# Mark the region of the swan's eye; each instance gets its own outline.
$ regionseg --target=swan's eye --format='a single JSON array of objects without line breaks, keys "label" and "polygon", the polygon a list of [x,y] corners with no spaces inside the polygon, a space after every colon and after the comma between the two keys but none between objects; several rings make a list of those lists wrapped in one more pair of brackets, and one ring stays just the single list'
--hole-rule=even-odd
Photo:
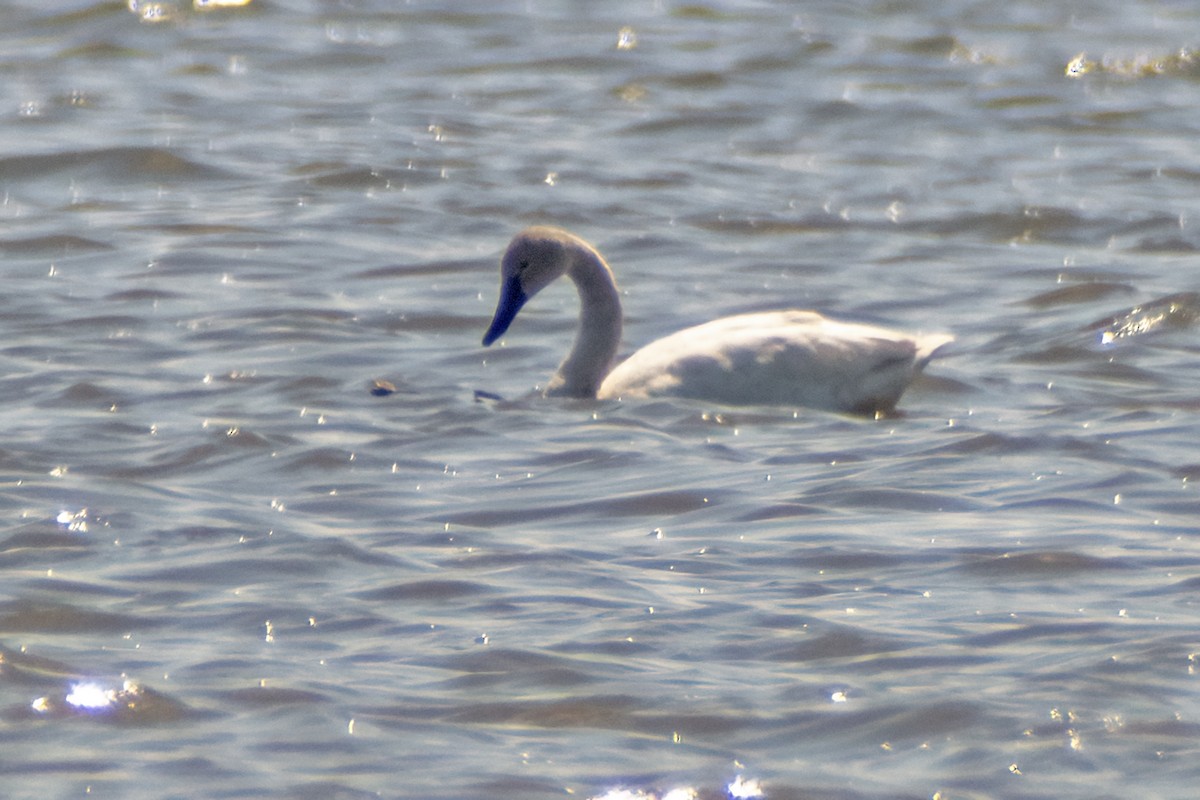
[{"label": "swan's eye", "polygon": [[518,264],[518,274],[522,273],[528,269],[529,265],[529,260],[521,260]]}]

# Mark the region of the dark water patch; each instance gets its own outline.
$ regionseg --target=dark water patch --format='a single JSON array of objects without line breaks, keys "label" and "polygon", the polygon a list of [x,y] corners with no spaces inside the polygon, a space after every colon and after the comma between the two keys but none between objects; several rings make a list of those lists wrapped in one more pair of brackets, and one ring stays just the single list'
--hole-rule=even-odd
[{"label": "dark water patch", "polygon": [[730,648],[718,647],[718,652],[723,658],[742,658],[783,663],[804,663],[817,661],[854,659],[879,656],[911,649],[911,645],[894,638],[872,633],[846,625],[826,625],[824,630],[817,628],[789,641],[760,641],[751,657],[742,647]]},{"label": "dark water patch", "polygon": [[988,507],[984,504],[971,499],[935,491],[910,491],[884,488],[872,489],[847,488],[837,484],[825,484],[808,491],[796,501],[826,509],[849,510],[878,509],[932,512],[962,512],[977,511]]},{"label": "dark water patch", "polygon": [[981,105],[985,108],[999,110],[1028,108],[1057,105],[1062,102],[1060,97],[1034,91],[1015,94],[1007,94],[1003,96],[990,98]]},{"label": "dark water patch", "polygon": [[[145,317],[129,314],[110,313],[79,317],[69,317],[59,323],[58,328],[66,327],[76,331],[93,331],[103,333],[108,338],[113,331],[130,331],[144,326],[146,321]],[[117,344],[116,340],[113,340],[113,346]]]},{"label": "dark water patch", "polygon": [[596,728],[626,730],[630,728],[629,722],[644,705],[639,698],[627,695],[595,695],[585,698],[550,701],[470,702],[444,707],[421,706],[414,704],[373,709],[369,717],[379,723],[409,725],[414,721],[441,721],[459,724],[512,725],[530,728]]},{"label": "dark water patch", "polygon": [[987,668],[996,663],[998,658],[994,655],[956,653],[952,655],[890,655],[886,654],[873,658],[860,661],[853,665],[853,672],[857,675],[861,674],[887,676],[909,671],[934,673],[941,672],[954,672],[972,668]]},{"label": "dark water patch", "polygon": [[56,8],[37,8],[38,16],[30,19],[29,24],[35,30],[48,31],[58,28],[76,28],[81,25],[92,26],[105,21],[113,23],[116,28],[130,20],[126,3],[109,1],[105,2],[90,3],[83,7],[66,11]]},{"label": "dark water patch", "polygon": [[329,702],[329,698],[323,694],[309,690],[264,685],[220,692],[217,696],[227,704],[242,709],[249,708],[260,709],[287,706],[305,706]]},{"label": "dark water patch", "polygon": [[458,261],[450,260],[424,263],[392,265],[372,268],[351,273],[348,278],[355,280],[389,280],[411,277],[466,274],[479,275],[481,268],[481,260],[474,259]]},{"label": "dark water patch", "polygon": [[644,699],[627,695],[594,695],[590,697],[519,701],[467,703],[439,714],[445,721],[457,724],[527,727],[537,729],[599,729],[638,732],[658,736],[683,735],[703,737],[732,733],[754,724],[753,718],[743,710],[730,715],[681,712],[668,713],[647,706]]},{"label": "dark water patch", "polygon": [[285,461],[285,470],[295,473],[301,473],[315,470],[322,472],[345,469],[353,466],[353,453],[340,448],[312,448],[293,456],[288,457]]},{"label": "dark water patch", "polygon": [[231,765],[222,763],[210,758],[183,755],[165,758],[147,765],[149,774],[158,775],[165,779],[172,778],[192,782],[196,785],[204,784],[210,786],[214,778],[228,779],[240,774]]},{"label": "dark water patch", "polygon": [[960,454],[964,455],[989,454],[1003,455],[1035,451],[1045,446],[1047,440],[1041,437],[1021,436],[988,431],[964,436],[946,444],[939,445],[925,452],[929,454]]},{"label": "dark water patch", "polygon": [[282,59],[272,64],[273,69],[293,72],[299,75],[319,71],[323,76],[328,71],[385,69],[389,62],[388,56],[377,53],[341,49],[330,52],[308,53],[301,59]]},{"label": "dark water patch", "polygon": [[[685,189],[693,184],[694,178],[689,173],[670,171],[659,171],[647,174],[640,174],[614,177],[610,180],[602,181],[607,185],[628,189],[638,189],[648,191],[662,191],[670,189]],[[643,242],[643,246],[649,247],[650,242]],[[597,184],[603,179],[596,180]]]},{"label": "dark water patch", "polygon": [[322,375],[302,375],[283,379],[279,383],[280,390],[291,393],[299,393],[315,391],[325,391],[342,388],[342,384],[339,380]]},{"label": "dark water patch", "polygon": [[[927,744],[932,738],[951,737],[957,732],[974,729],[986,716],[982,703],[954,699],[923,703],[919,701],[909,704],[873,703],[832,711],[803,711],[783,714],[788,736],[807,739],[844,750],[847,739],[859,744],[864,735],[872,741],[902,746]],[[772,790],[767,796],[773,798],[776,794]]]},{"label": "dark water patch", "polygon": [[106,410],[118,405],[125,405],[125,399],[116,392],[101,385],[88,381],[73,384],[67,387],[46,404],[61,407],[88,408]]},{"label": "dark water patch", "polygon": [[649,557],[627,557],[620,559],[620,563],[645,571],[697,576],[738,576],[737,570],[719,556],[708,558],[710,548],[705,548],[703,552],[704,558],[675,557],[671,558]]},{"label": "dark water patch", "polygon": [[45,529],[41,524],[26,527],[0,541],[0,559],[7,562],[9,556],[18,551],[74,550],[91,548],[95,542],[89,537],[78,534]]},{"label": "dark water patch", "polygon": [[326,563],[348,563],[364,565],[380,568],[415,568],[415,561],[384,552],[376,548],[366,548],[340,538],[320,538],[305,542],[304,550],[313,557]]},{"label": "dark water patch", "polygon": [[406,189],[434,185],[444,180],[441,166],[415,167],[404,169],[395,169],[372,167],[356,167],[352,166],[311,175],[305,179],[306,185],[319,189],[334,189],[361,192],[373,190],[389,190],[402,191]]},{"label": "dark water patch", "polygon": [[1189,482],[1200,481],[1200,463],[1191,463],[1178,466],[1172,468],[1171,473],[1174,477],[1178,478],[1185,482]]},{"label": "dark water patch", "polygon": [[[227,223],[223,224],[189,222],[187,223],[152,223],[126,226],[123,230],[136,231],[148,231],[169,234],[178,237],[190,236],[209,237],[239,237],[243,235],[263,237],[267,235],[267,229]],[[239,243],[245,239],[238,238]]]},{"label": "dark water patch", "polygon": [[1002,433],[993,431],[968,432],[961,427],[957,429],[962,435],[949,443],[938,445],[922,452],[925,456],[974,455],[984,454],[999,455],[1011,455],[1045,453],[1087,460],[1095,460],[1102,463],[1108,461],[1114,452],[1110,443],[1090,436],[1078,436],[1060,432],[1050,433],[1038,436],[1025,434]]},{"label": "dark water patch", "polygon": [[237,586],[273,583],[286,578],[310,577],[323,574],[331,568],[328,563],[308,557],[256,557],[224,558],[211,556],[201,563],[181,564],[172,564],[158,568],[149,568],[125,575],[126,579],[136,584],[156,589],[160,588]]},{"label": "dark water patch", "polygon": [[760,73],[768,76],[780,70],[795,70],[803,59],[833,51],[837,45],[833,42],[821,37],[817,31],[804,31],[804,36],[791,38],[785,42],[780,42],[774,47],[760,51],[756,49],[739,58],[732,73],[747,76]]},{"label": "dark water patch", "polygon": [[914,38],[895,39],[888,37],[878,37],[874,40],[877,46],[883,49],[893,49],[899,52],[945,58],[958,51],[964,51],[968,49],[952,35],[941,34]]},{"label": "dark water patch", "polygon": [[108,302],[123,302],[138,303],[147,302],[152,303],[179,299],[186,296],[179,293],[167,290],[155,289],[133,289],[114,292],[103,298]]},{"label": "dark water patch", "polygon": [[[323,780],[312,780],[301,783],[289,783],[282,788],[284,796],[298,800],[379,800],[380,792],[362,789],[330,779]],[[338,747],[332,752],[336,752],[343,748]]]},{"label": "dark water patch", "polygon": [[1115,224],[1112,220],[1090,218],[1071,209],[1051,206],[1027,206],[1008,212],[970,212],[928,220],[906,223],[909,228],[939,235],[960,235],[969,233],[992,241],[1007,243],[1016,242],[1071,243],[1075,244],[1092,243],[1108,239]]},{"label": "dark water patch", "polygon": [[599,467],[620,470],[638,462],[639,454],[626,451],[615,451],[609,448],[598,447],[568,448],[554,451],[530,454],[527,464],[532,467],[555,468],[583,466]]},{"label": "dark water patch", "polygon": [[0,239],[0,254],[22,257],[39,256],[64,256],[80,252],[109,251],[115,249],[113,245],[93,239],[67,234],[59,234],[16,239]]},{"label": "dark water patch", "polygon": [[[807,614],[795,613],[783,613],[772,611],[761,611],[753,616],[753,626],[758,629],[806,634],[808,628],[820,624],[819,618]],[[798,596],[818,596],[828,591],[822,591],[812,595],[802,591]]]},{"label": "dark water patch", "polygon": [[600,515],[612,517],[659,516],[682,514],[698,510],[716,502],[719,494],[688,490],[670,490],[664,491],[626,494],[612,498],[579,503],[551,504],[536,508],[524,507],[452,513],[437,518],[451,523],[483,528],[574,517]]},{"label": "dark water patch", "polygon": [[763,521],[811,516],[828,513],[827,509],[821,506],[792,502],[783,502],[756,508],[734,518],[734,521],[744,522]]},{"label": "dark water patch", "polygon": [[152,52],[120,44],[114,41],[98,40],[62,49],[57,56],[62,59],[99,60],[122,60],[152,57]]},{"label": "dark water patch", "polygon": [[356,593],[361,599],[380,602],[418,601],[427,602],[441,602],[482,596],[492,593],[493,588],[481,582],[447,579],[430,579],[424,580],[410,581]]},{"label": "dark water patch", "polygon": [[[523,593],[510,595],[510,599],[514,609],[525,611],[545,603],[551,603],[565,609],[577,609],[600,612],[607,611],[620,611],[629,609],[629,603],[622,599],[612,599],[605,593],[611,589],[617,588],[612,581],[606,582],[595,581],[595,591],[601,596],[578,593],[568,594],[555,593],[537,594]],[[620,588],[636,590],[637,587],[629,584],[622,584]],[[598,563],[602,559],[598,556],[589,560],[589,563]],[[562,562],[554,561],[554,567],[560,567]]]},{"label": "dark water patch", "polygon": [[221,447],[227,448],[227,452],[231,450],[241,451],[250,450],[258,451],[271,449],[282,446],[291,441],[259,434],[237,425],[220,426],[219,430],[213,432],[210,436]]},{"label": "dark water patch", "polygon": [[[319,336],[327,337],[340,331],[349,336],[355,335],[356,316],[352,313],[321,307],[277,307],[277,308],[248,311],[238,315],[212,318],[212,326],[193,332],[190,337],[198,341],[223,341],[235,338],[252,338],[255,344],[265,341],[307,341]],[[252,373],[237,373],[238,378],[253,377]]]},{"label": "dark water patch", "polygon": [[[1178,181],[1189,184],[1200,184],[1200,170],[1187,166],[1173,165],[1159,167],[1152,169],[1132,169],[1128,171],[1129,178],[1141,183],[1152,180],[1165,179]],[[1178,218],[1176,217],[1171,220],[1178,226]]]},{"label": "dark water patch", "polygon": [[1193,254],[1200,250],[1200,245],[1177,235],[1165,235],[1163,236],[1146,237],[1140,239],[1127,249],[1135,253]]},{"label": "dark water patch", "polygon": [[481,63],[471,63],[448,68],[446,74],[467,76],[468,75],[485,74],[490,77],[505,73],[516,74],[531,72],[541,73],[547,70],[566,75],[579,74],[594,76],[608,71],[612,65],[612,59],[606,56],[580,55],[556,57],[543,53],[533,58],[507,61],[488,61]]},{"label": "dark water patch", "polygon": [[1053,515],[1060,520],[1070,514],[1095,520],[1103,519],[1114,512],[1119,513],[1123,511],[1110,500],[1104,501],[1094,500],[1066,495],[1047,495],[1004,502],[998,507],[1006,511],[1037,511]]},{"label": "dark water patch", "polygon": [[711,134],[717,131],[743,131],[750,118],[750,114],[733,111],[717,112],[693,112],[683,111],[673,115],[625,125],[615,133],[619,136],[637,138],[651,136],[686,135],[691,132],[700,131]]},{"label": "dark water patch", "polygon": [[[421,332],[425,333],[475,331],[481,327],[481,316],[445,313],[415,312],[406,312],[399,315],[389,315],[382,323],[383,329],[389,333],[410,332]],[[471,354],[470,359],[478,362],[478,355]]]},{"label": "dark water patch", "polygon": [[[203,467],[211,469],[227,464],[240,462],[244,457],[244,450],[238,446],[231,447],[226,440],[237,437],[232,427],[223,432],[213,432],[206,443],[180,449],[178,443],[164,444],[158,453],[146,454],[142,464],[114,465],[105,472],[109,477],[135,480],[152,479],[162,479],[184,475],[193,475]],[[255,450],[270,446],[264,443]]]},{"label": "dark water patch", "polygon": [[479,690],[491,687],[506,687],[510,690],[518,686],[566,688],[583,686],[596,681],[597,677],[584,666],[573,663],[571,659],[519,650],[490,648],[481,652],[469,652],[438,660],[437,667],[464,674],[445,682],[449,688]]},{"label": "dark water patch", "polygon": [[873,574],[884,574],[906,565],[923,564],[927,562],[927,555],[908,551],[884,552],[873,550],[865,550],[859,551],[840,548],[816,548],[805,551],[802,557],[806,566],[822,569],[842,571],[862,571]]},{"label": "dark water patch", "polygon": [[49,682],[57,682],[64,678],[72,677],[79,674],[79,670],[65,662],[32,653],[23,649],[13,649],[0,643],[0,683],[6,684],[13,683],[24,685],[43,684]]},{"label": "dark water patch", "polygon": [[726,86],[729,82],[728,76],[720,72],[709,70],[698,70],[665,76],[657,79],[670,88],[679,89],[704,91],[717,89]]},{"label": "dark water patch", "polygon": [[[47,776],[39,781],[43,783],[48,778],[56,775],[69,776],[77,780],[95,780],[95,776],[101,776],[109,773],[113,766],[111,758],[97,759],[70,758],[66,759],[14,758],[11,762],[6,758],[5,762],[0,762],[0,774],[6,773],[17,776],[28,775]],[[6,713],[0,712],[6,718],[14,722],[21,722],[34,718],[34,713],[23,707]]]},{"label": "dark water patch", "polygon": [[154,620],[136,615],[105,612],[86,608],[73,604],[22,599],[0,603],[0,632],[116,634],[155,627],[158,623]]},{"label": "dark water patch", "polygon": [[1177,718],[1154,720],[1121,720],[1115,732],[1122,735],[1138,737],[1143,736],[1170,740],[1175,739],[1188,741],[1194,753],[1195,742],[1200,741],[1200,723]]},{"label": "dark water patch", "polygon": [[223,656],[218,658],[206,659],[188,665],[188,670],[200,675],[218,675],[222,676],[235,675],[246,673],[253,674],[261,672],[262,660],[259,656],[248,655],[246,656]]},{"label": "dark water patch", "polygon": [[749,218],[728,216],[720,214],[715,216],[694,216],[684,220],[689,224],[702,230],[722,234],[752,236],[776,236],[799,235],[824,232],[849,228],[849,223],[837,215],[827,214],[812,214],[792,219],[765,216]]},{"label": "dark water patch", "polygon": [[12,570],[26,570],[45,571],[47,559],[52,559],[56,566],[61,569],[71,562],[89,563],[91,557],[90,546],[73,547],[65,543],[56,546],[48,545],[29,547],[17,546],[0,550],[0,567]]},{"label": "dark water patch", "polygon": [[44,178],[64,174],[74,179],[89,178],[108,183],[128,183],[140,181],[168,182],[190,180],[212,180],[230,177],[230,173],[209,163],[191,160],[169,150],[155,147],[126,146],[64,152],[42,155],[25,155],[0,158],[0,180],[13,181]]},{"label": "dark water patch", "polygon": [[160,542],[183,543],[209,543],[227,541],[240,535],[242,531],[241,527],[234,524],[229,524],[221,526],[198,524],[194,523],[164,530],[159,535]]},{"label": "dark water patch", "polygon": [[88,581],[73,580],[57,577],[44,577],[26,581],[22,584],[24,593],[37,592],[44,592],[46,596],[52,596],[57,600],[76,598],[82,601],[94,600],[100,598],[130,599],[135,593],[113,584]]},{"label": "dark water patch", "polygon": [[[489,549],[472,552],[458,561],[452,562],[461,567],[482,570],[501,569],[517,567],[533,567],[547,571],[555,569],[568,570],[573,566],[593,565],[601,559],[601,553],[589,552],[574,548],[568,551],[558,548],[551,550],[531,550],[522,549],[509,551]],[[602,601],[574,596],[559,596],[556,601],[569,605],[579,603],[594,604],[598,607],[608,607]],[[522,602],[526,601],[525,595],[512,599]]]},{"label": "dark water patch", "polygon": [[1051,577],[1131,569],[1130,565],[1119,559],[1102,558],[1071,551],[1043,551],[993,554],[985,552],[969,551],[962,554],[963,563],[957,568],[980,576],[1023,578],[1042,580]]},{"label": "dark water patch", "polygon": [[[546,778],[538,778],[534,776],[512,775],[493,777],[472,783],[466,786],[472,797],[485,798],[523,798],[527,800],[535,800],[539,798],[559,798],[563,793],[563,788],[559,782]],[[377,795],[372,795],[362,800],[376,800]],[[710,798],[697,798],[697,800],[710,800]],[[321,799],[327,795],[319,795]],[[355,800],[351,797],[347,800]]]},{"label": "dark water patch", "polygon": [[960,646],[987,648],[1007,648],[1018,644],[1027,645],[1036,641],[1049,641],[1060,647],[1075,642],[1084,643],[1090,647],[1113,644],[1122,640],[1123,636],[1119,627],[1112,624],[1082,621],[1076,622],[1053,623],[1037,622],[1027,623],[1018,618],[996,624],[1003,629],[964,637],[957,642]]},{"label": "dark water patch", "polygon": [[1131,294],[1136,290],[1132,285],[1122,283],[1088,282],[1074,284],[1038,294],[1023,301],[1023,304],[1033,308],[1045,308],[1061,305],[1093,302],[1119,294]]},{"label": "dark water patch", "polygon": [[867,119],[870,115],[870,111],[859,103],[844,99],[813,102],[808,108],[807,115],[814,123],[846,123],[861,119]]},{"label": "dark water patch", "polygon": [[719,503],[722,492],[705,492],[700,489],[682,489],[682,491],[646,492],[627,494],[620,497],[604,500],[597,500],[587,505],[605,515],[620,516],[677,515]]},{"label": "dark water patch", "polygon": [[1200,512],[1200,500],[1168,500],[1154,503],[1154,512],[1166,515],[1174,515],[1183,519],[1196,519],[1196,512]]},{"label": "dark water patch", "polygon": [[588,657],[632,658],[649,657],[658,651],[657,647],[648,643],[627,639],[602,639],[579,642],[572,641],[556,644],[548,648],[554,652],[568,653]]},{"label": "dark water patch", "polygon": [[778,465],[807,464],[824,465],[857,464],[862,463],[866,460],[862,454],[850,451],[825,451],[794,453],[769,456],[760,462],[765,465]]}]

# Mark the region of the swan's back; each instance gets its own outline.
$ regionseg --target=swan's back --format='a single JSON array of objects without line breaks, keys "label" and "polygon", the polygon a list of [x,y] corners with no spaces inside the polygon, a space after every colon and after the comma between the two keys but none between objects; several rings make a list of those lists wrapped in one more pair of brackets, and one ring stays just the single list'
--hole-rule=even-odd
[{"label": "swan's back", "polygon": [[814,312],[793,310],[735,315],[690,328],[655,341],[617,366],[600,385],[599,398],[641,398],[668,395],[695,398],[732,405],[781,404],[866,413],[891,410],[911,381],[938,349],[953,339],[946,335],[913,336],[870,325],[830,320]]}]

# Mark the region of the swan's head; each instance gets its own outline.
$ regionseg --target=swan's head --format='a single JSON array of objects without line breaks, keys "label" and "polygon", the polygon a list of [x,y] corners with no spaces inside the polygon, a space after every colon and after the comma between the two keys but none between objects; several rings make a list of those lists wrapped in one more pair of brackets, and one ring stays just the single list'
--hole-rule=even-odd
[{"label": "swan's head", "polygon": [[525,303],[533,296],[555,280],[568,272],[573,261],[573,252],[580,246],[576,237],[559,229],[547,227],[532,227],[521,232],[512,241],[501,259],[501,274],[500,295],[492,322],[481,343],[487,347],[504,334]]}]

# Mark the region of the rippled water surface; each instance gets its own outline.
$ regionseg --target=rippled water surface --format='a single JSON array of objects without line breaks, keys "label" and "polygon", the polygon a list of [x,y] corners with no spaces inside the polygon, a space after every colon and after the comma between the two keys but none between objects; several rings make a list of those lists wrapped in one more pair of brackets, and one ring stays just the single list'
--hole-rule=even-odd
[{"label": "rippled water surface", "polygon": [[[1200,10],[1185,2],[409,2],[0,2],[0,410],[0,794],[7,798],[942,798],[1192,797],[1200,777],[1200,369],[1200,56],[1193,56]],[[695,402],[564,402],[535,396],[571,340],[578,303],[567,284],[544,291],[493,349],[478,345],[495,302],[497,256],[517,229],[535,222],[564,225],[597,244],[615,267],[626,307],[625,351],[683,326],[733,312],[791,306],[958,337],[887,420],[787,408],[719,408]]]}]

